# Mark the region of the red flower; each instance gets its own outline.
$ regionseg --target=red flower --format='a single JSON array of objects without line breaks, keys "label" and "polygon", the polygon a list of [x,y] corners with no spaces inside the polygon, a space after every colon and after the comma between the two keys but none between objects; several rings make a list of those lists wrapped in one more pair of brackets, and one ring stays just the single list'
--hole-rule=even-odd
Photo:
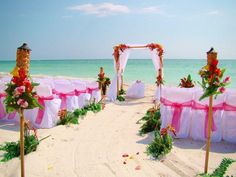
[{"label": "red flower", "polygon": [[32,86],[29,80],[27,79],[25,79],[23,83],[25,85],[26,89],[26,90],[28,93],[32,92],[33,87]]},{"label": "red flower", "polygon": [[227,83],[231,80],[230,76],[227,76],[224,80],[224,81],[222,82]]},{"label": "red flower", "polygon": [[26,78],[27,77],[24,69],[22,68],[20,68],[18,72],[19,74],[19,76],[22,80]]},{"label": "red flower", "polygon": [[19,86],[23,86],[23,80],[18,77],[16,77],[14,76],[11,81],[19,87]]},{"label": "red flower", "polygon": [[218,90],[222,93],[226,92],[225,91],[225,89],[226,88],[222,87]]},{"label": "red flower", "polygon": [[215,73],[218,77],[219,76],[221,75],[221,70],[218,68],[216,68]]},{"label": "red flower", "polygon": [[218,63],[218,60],[213,60],[211,64],[213,67],[217,67]]}]

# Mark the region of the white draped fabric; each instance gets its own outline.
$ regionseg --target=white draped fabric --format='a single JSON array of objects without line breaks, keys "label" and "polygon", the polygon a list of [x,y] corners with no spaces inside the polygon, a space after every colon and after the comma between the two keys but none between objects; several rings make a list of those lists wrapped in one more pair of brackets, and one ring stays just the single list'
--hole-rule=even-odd
[{"label": "white draped fabric", "polygon": [[158,54],[156,50],[150,50],[150,52],[153,64],[155,68],[155,70],[157,73],[160,68],[161,66],[160,60]]},{"label": "white draped fabric", "polygon": [[107,95],[108,99],[113,102],[116,100],[117,92],[117,75],[116,73],[109,87],[109,89]]},{"label": "white draped fabric", "polygon": [[123,71],[124,72],[126,67],[127,61],[129,57],[130,53],[130,49],[127,49],[123,51],[120,56],[120,63],[119,74],[123,73],[121,72]]},{"label": "white draped fabric", "polygon": [[[119,78],[119,85],[122,83],[120,82],[122,73],[124,73],[126,66],[131,50],[138,49],[148,49],[150,52],[153,64],[156,72],[158,73],[158,72],[161,67],[160,59],[156,50],[157,49],[151,50],[147,48],[129,48],[127,49],[126,49],[122,52],[121,52],[119,60],[120,61],[120,65],[118,73],[117,72],[116,74],[116,63],[114,60],[115,76],[112,81],[107,94],[108,98],[110,101],[114,101],[116,100],[117,90],[117,74],[118,74]],[[158,100],[160,100],[160,87],[158,87],[156,91],[155,98]],[[136,46],[146,46],[144,45],[133,45]],[[138,77],[137,79],[139,79]]]},{"label": "white draped fabric", "polygon": [[124,71],[125,70],[129,55],[130,55],[130,49],[127,49],[123,51],[120,56],[120,65],[119,70],[118,72],[120,73],[116,73],[116,66],[116,62],[114,61],[115,75],[115,76],[112,81],[110,86],[109,87],[108,93],[107,96],[109,100],[114,102],[116,100],[117,92],[117,78],[119,75],[119,85],[121,85],[121,75]]}]

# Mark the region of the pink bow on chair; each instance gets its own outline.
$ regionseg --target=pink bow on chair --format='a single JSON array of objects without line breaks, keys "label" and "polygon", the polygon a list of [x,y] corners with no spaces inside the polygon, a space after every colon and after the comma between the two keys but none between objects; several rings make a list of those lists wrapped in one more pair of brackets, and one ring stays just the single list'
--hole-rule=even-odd
[{"label": "pink bow on chair", "polygon": [[[193,108],[191,109],[198,110],[203,110],[205,113],[204,133],[206,139],[207,138],[207,134],[208,122],[209,106],[208,105],[204,105],[196,102],[194,100],[193,103]],[[213,114],[214,116],[215,111],[219,110],[223,110],[224,108],[224,103],[223,103],[213,106],[212,112],[213,110]],[[214,117],[212,119],[212,125],[211,129],[212,131],[216,131],[217,129],[215,124]]]},{"label": "pink bow on chair", "polygon": [[35,123],[37,124],[41,124],[43,117],[45,109],[45,100],[53,100],[54,98],[53,94],[52,96],[44,97],[42,96],[38,98],[39,105],[40,104],[43,108],[44,109],[39,109],[38,112],[37,117]]},{"label": "pink bow on chair", "polygon": [[75,89],[75,95],[78,96],[83,93],[86,93],[88,91],[86,90],[79,90]]},{"label": "pink bow on chair", "polygon": [[5,111],[3,103],[1,102],[1,98],[6,97],[6,93],[0,93],[0,119],[4,118],[6,115],[6,111]]},{"label": "pink bow on chair", "polygon": [[171,126],[172,125],[175,129],[178,134],[180,127],[180,120],[183,108],[184,107],[191,107],[192,105],[192,100],[187,102],[181,103],[173,102],[166,99],[162,97],[161,98],[161,103],[165,105],[166,106],[172,106],[170,107],[174,108],[174,112],[173,114]]},{"label": "pink bow on chair", "polygon": [[87,88],[87,93],[92,94],[93,91],[99,91],[99,88]]},{"label": "pink bow on chair", "polygon": [[53,94],[54,94],[58,95],[62,102],[61,103],[60,109],[66,109],[67,107],[66,100],[68,95],[69,96],[75,96],[75,91],[67,92],[69,93],[58,92],[57,90],[53,89]]},{"label": "pink bow on chair", "polygon": [[236,111],[236,106],[233,106],[226,103],[224,103],[224,110],[227,111]]}]

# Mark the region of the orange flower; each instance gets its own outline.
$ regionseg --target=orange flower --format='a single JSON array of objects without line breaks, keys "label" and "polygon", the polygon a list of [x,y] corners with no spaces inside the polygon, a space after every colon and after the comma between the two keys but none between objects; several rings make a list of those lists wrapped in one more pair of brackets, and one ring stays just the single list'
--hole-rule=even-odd
[{"label": "orange flower", "polygon": [[168,131],[167,133],[167,128],[162,128],[161,131],[161,136],[163,136],[167,135]]},{"label": "orange flower", "polygon": [[169,129],[169,131],[171,131],[176,137],[176,132],[174,128],[174,126],[173,128],[170,124],[169,126],[168,124],[167,129]]}]

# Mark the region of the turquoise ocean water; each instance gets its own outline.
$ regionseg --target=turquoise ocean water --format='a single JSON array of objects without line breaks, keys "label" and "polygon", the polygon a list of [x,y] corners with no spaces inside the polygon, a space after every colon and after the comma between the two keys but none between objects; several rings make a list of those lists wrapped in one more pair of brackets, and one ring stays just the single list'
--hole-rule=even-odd
[{"label": "turquoise ocean water", "polygon": [[[106,75],[112,79],[114,75],[113,59],[98,59],[94,60],[88,59],[82,59],[78,60],[32,60],[31,63],[30,74],[39,74],[55,76],[68,76],[88,78],[96,78],[99,71],[100,66],[104,67]],[[200,77],[198,74],[199,69],[206,63],[206,60],[196,59],[164,59],[164,76],[165,84],[168,85],[177,86],[181,78],[190,74],[194,81],[199,81]],[[125,82],[129,83],[136,80],[141,80],[146,83],[155,83],[155,76],[156,76],[153,64],[151,59],[128,59],[127,66],[124,75]],[[220,60],[219,66],[227,69],[225,75],[230,75],[232,80],[230,87],[236,89],[236,60]],[[7,72],[11,71],[15,64],[15,61],[0,61],[0,72]]]}]

